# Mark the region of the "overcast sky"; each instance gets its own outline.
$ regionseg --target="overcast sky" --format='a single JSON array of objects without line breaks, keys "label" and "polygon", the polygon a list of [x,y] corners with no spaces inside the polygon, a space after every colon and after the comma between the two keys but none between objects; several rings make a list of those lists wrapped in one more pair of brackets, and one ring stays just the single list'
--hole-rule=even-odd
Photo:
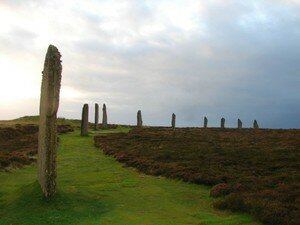
[{"label": "overcast sky", "polygon": [[62,54],[63,72],[59,116],[69,118],[80,118],[83,103],[90,103],[90,121],[93,121],[94,103],[107,104],[109,123],[135,124],[137,110],[142,110],[144,124],[153,125],[170,125],[172,112],[176,113],[178,126],[203,126],[203,116],[208,116],[209,126],[219,126],[221,117],[225,117],[227,126],[236,126],[236,122],[239,117],[247,128],[251,126],[255,118],[261,127],[278,128],[300,128],[300,0],[254,0],[250,1],[218,0],[114,0],[75,1],[71,0],[58,1],[25,0],[0,0],[0,119],[11,119],[26,115],[38,115],[39,99],[44,57],[49,44],[56,45]]}]

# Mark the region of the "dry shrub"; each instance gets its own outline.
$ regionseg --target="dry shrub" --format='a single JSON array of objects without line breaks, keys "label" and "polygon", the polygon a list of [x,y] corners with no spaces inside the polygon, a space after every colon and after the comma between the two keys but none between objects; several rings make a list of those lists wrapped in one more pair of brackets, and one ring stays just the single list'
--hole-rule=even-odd
[{"label": "dry shrub", "polygon": [[[0,170],[9,167],[14,167],[12,168],[19,167],[32,163],[35,160],[31,157],[37,153],[38,143],[38,125],[33,124],[23,125],[18,124],[14,127],[0,127]],[[58,125],[57,129],[59,134],[63,133],[70,132],[74,130],[70,125]]]},{"label": "dry shrub", "polygon": [[212,187],[210,191],[210,196],[213,197],[219,197],[228,195],[232,190],[232,188],[226,183],[221,183],[219,184],[218,184]]},{"label": "dry shrub", "polygon": [[148,174],[165,176],[182,180],[188,182],[213,186],[210,196],[226,196],[223,200],[218,201],[215,205],[220,208],[247,212],[254,215],[266,224],[299,225],[300,167],[300,130],[234,129],[220,129],[178,128],[174,130],[166,128],[147,128],[145,129],[134,129],[127,134],[117,134],[95,137],[96,146],[101,147],[106,154],[112,155],[118,160],[129,166],[133,166]]},{"label": "dry shrub", "polygon": [[246,207],[245,203],[243,199],[240,195],[233,193],[225,197],[225,199],[220,200],[215,203],[214,204],[215,207],[221,209],[229,209],[235,211],[243,212],[246,211]]}]

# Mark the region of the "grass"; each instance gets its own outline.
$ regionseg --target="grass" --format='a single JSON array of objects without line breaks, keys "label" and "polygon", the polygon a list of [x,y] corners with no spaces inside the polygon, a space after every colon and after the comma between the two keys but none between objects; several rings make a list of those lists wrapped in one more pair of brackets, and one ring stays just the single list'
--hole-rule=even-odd
[{"label": "grass", "polygon": [[[0,171],[5,170],[10,170],[14,168],[18,168],[32,163],[36,158],[37,151],[38,145],[38,125],[34,124],[18,124],[1,127],[0,125]],[[57,128],[58,133],[60,134],[68,132],[72,132],[74,129],[69,125],[64,125],[60,124]]]},{"label": "grass", "polygon": [[147,174],[180,179],[188,182],[213,186],[211,196],[227,196],[223,198],[219,198],[214,205],[220,209],[227,209],[246,212],[253,215],[261,221],[269,225],[300,225],[300,210],[299,206],[300,200],[300,130],[240,129],[222,129],[178,128],[174,130],[167,128],[132,129],[128,134],[118,134],[95,137],[96,145],[101,147],[106,154],[112,155],[119,161],[129,166],[134,167]]},{"label": "grass", "polygon": [[[43,197],[36,179],[37,168],[35,164],[9,172],[0,172],[0,225],[30,225],[34,224],[45,225],[57,224],[88,225],[99,224],[106,225],[133,225],[138,224],[148,225],[152,224],[159,225],[211,224],[234,225],[240,224],[247,225],[257,225],[249,216],[242,214],[234,214],[213,209],[212,200],[209,196],[209,189],[206,187],[158,177],[154,177],[142,174],[131,168],[125,168],[114,159],[105,155],[94,146],[93,139],[93,131],[89,137],[80,137],[78,131],[60,136],[60,143],[58,153],[57,183],[58,191],[54,199],[48,200]],[[129,129],[120,128],[112,130],[107,130],[104,132],[125,132]]]},{"label": "grass", "polygon": [[[28,124],[36,124],[36,126],[39,122],[39,116],[24,116],[19,118],[11,120],[0,120],[0,127],[5,127],[14,126],[17,124],[25,125]],[[71,119],[59,118],[57,120],[57,124],[60,125],[69,125],[75,127],[79,127],[80,125],[80,120]]]}]

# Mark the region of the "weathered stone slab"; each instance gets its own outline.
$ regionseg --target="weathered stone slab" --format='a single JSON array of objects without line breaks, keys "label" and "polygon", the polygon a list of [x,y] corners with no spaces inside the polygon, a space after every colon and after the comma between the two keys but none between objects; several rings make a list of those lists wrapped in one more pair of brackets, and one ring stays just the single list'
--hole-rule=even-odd
[{"label": "weathered stone slab", "polygon": [[88,123],[89,109],[88,104],[84,104],[83,108],[82,109],[82,113],[81,128],[81,136],[87,136],[88,134]]},{"label": "weathered stone slab", "polygon": [[142,118],[141,110],[138,110],[137,115],[137,127],[142,127],[143,123]]},{"label": "weathered stone slab", "polygon": [[173,129],[175,129],[176,123],[176,116],[173,112],[172,116],[171,125]]},{"label": "weathered stone slab", "polygon": [[259,126],[257,121],[255,119],[253,123],[253,128],[255,129],[259,129]]},{"label": "weathered stone slab", "polygon": [[225,118],[221,118],[221,128],[225,128]]},{"label": "weathered stone slab", "polygon": [[45,59],[42,80],[40,102],[39,134],[38,141],[38,180],[40,185],[43,192],[46,197],[50,197],[54,195],[56,191],[56,163],[57,141],[57,113],[59,105],[59,99],[61,83],[61,75],[62,71],[61,58],[61,54],[55,46],[51,45],[48,48],[47,53]]},{"label": "weathered stone slab", "polygon": [[208,124],[208,120],[207,117],[204,117],[204,128],[207,128]]},{"label": "weathered stone slab", "polygon": [[103,104],[103,110],[102,108],[103,112],[102,125],[103,128],[107,128],[108,126],[107,117],[107,113],[106,106],[107,105]]},{"label": "weathered stone slab", "polygon": [[242,127],[242,122],[239,118],[238,120],[238,129],[241,129]]},{"label": "weathered stone slab", "polygon": [[94,126],[94,130],[98,130],[99,116],[99,106],[96,102],[95,104],[95,119]]}]

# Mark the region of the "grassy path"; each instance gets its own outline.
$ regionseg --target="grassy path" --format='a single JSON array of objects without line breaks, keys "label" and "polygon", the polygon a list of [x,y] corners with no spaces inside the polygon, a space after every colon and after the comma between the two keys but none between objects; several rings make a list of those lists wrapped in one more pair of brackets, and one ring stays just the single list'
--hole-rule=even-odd
[{"label": "grassy path", "polygon": [[58,155],[58,192],[54,199],[48,201],[43,198],[36,179],[36,166],[32,165],[9,173],[0,172],[0,225],[49,225],[53,224],[111,225],[176,225],[201,224],[206,225],[221,224],[235,225],[239,224],[248,225],[258,224],[248,216],[244,215],[231,214],[214,210],[211,206],[213,200],[209,198],[209,189],[202,186],[183,183],[183,182],[148,176],[137,172],[133,169],[124,167],[112,158],[106,156],[94,146],[92,137],[80,137],[77,132],[60,136],[60,145]]}]

